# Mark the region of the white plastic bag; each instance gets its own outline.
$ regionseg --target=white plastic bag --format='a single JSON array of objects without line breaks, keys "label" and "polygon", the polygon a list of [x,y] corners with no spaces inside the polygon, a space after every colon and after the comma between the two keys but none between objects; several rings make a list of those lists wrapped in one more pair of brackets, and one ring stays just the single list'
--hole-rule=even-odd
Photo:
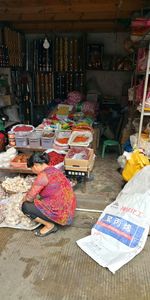
[{"label": "white plastic bag", "polygon": [[108,205],[92,229],[92,235],[78,241],[76,242],[81,248],[84,251],[103,267],[107,267],[113,273],[133,258],[139,253],[140,253],[144,246],[148,235],[150,223],[150,166],[146,166],[128,182],[112,204]]}]

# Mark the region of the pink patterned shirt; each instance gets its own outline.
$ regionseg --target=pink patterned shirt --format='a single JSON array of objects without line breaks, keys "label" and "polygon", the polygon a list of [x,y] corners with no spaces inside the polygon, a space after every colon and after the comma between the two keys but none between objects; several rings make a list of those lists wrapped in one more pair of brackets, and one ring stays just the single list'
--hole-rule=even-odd
[{"label": "pink patterned shirt", "polygon": [[29,201],[33,200],[36,207],[46,216],[52,221],[62,225],[69,225],[72,223],[75,211],[76,205],[76,197],[72,188],[69,181],[61,171],[53,167],[47,167],[44,171],[40,172],[34,182],[31,188],[27,193],[26,196]]}]

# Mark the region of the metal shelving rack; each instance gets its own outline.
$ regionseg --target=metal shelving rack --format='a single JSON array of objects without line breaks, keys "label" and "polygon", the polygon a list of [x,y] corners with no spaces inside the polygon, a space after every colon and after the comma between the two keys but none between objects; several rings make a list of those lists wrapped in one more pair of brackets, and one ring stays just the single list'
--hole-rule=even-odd
[{"label": "metal shelving rack", "polygon": [[141,111],[140,122],[139,126],[138,139],[138,147],[140,146],[140,142],[142,129],[143,121],[144,116],[150,116],[150,111],[145,111],[145,103],[147,94],[148,84],[149,77],[150,73],[150,43],[149,41],[148,55],[147,66],[145,76],[144,89],[142,103]]}]

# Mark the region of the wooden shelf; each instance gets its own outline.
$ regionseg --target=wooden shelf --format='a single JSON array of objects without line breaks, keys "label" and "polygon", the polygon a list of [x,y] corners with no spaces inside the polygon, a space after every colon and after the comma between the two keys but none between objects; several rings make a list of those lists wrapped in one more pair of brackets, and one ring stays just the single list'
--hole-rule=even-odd
[{"label": "wooden shelf", "polygon": [[20,173],[24,174],[22,173],[27,174],[34,174],[30,168],[22,169],[24,168],[17,168],[11,167],[3,168],[5,167],[0,167],[0,172],[5,172],[16,173]]},{"label": "wooden shelf", "polygon": [[[15,146],[14,148],[16,148],[18,150],[22,151],[26,151],[39,152],[37,151],[41,152],[45,151],[48,149],[40,147],[36,148],[33,148],[29,146],[23,147],[19,147]],[[11,148],[8,144],[7,147],[7,148]]]},{"label": "wooden shelf", "polygon": [[113,70],[109,69],[107,70],[92,68],[88,68],[85,70],[90,71],[94,71],[107,72],[122,72],[129,73],[134,71],[132,70]]}]

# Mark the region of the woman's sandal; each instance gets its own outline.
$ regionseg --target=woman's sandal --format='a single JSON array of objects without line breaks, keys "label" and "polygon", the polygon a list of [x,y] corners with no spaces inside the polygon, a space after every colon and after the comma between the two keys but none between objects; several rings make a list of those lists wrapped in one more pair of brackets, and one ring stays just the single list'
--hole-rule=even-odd
[{"label": "woman's sandal", "polygon": [[43,234],[40,232],[40,229],[42,228],[37,228],[39,229],[35,230],[34,234],[39,237],[44,237],[52,233],[55,233],[58,229],[58,228],[55,224],[54,227],[47,232]]}]

